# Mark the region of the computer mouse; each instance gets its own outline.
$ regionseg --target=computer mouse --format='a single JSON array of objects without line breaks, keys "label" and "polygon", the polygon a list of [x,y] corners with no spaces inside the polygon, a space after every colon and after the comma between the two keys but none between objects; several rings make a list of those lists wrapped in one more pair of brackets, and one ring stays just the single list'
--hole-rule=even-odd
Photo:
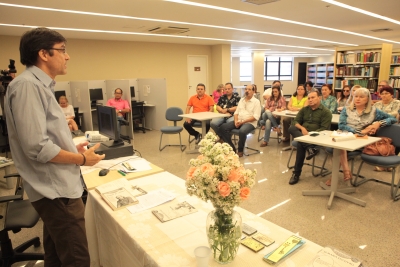
[{"label": "computer mouse", "polygon": [[99,171],[99,176],[105,176],[109,173],[109,169],[103,169]]}]

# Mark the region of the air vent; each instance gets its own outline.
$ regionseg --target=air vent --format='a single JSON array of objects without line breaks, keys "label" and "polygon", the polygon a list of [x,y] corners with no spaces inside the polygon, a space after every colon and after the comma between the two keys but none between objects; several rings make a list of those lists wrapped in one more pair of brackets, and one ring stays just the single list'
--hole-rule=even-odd
[{"label": "air vent", "polygon": [[378,29],[370,30],[373,32],[380,32],[393,31],[393,29],[385,28],[381,28],[383,29]]},{"label": "air vent", "polygon": [[251,3],[251,4],[260,5],[266,4],[279,1],[280,0],[242,0],[242,2]]},{"label": "air vent", "polygon": [[167,34],[171,35],[184,33],[189,31],[189,28],[171,27],[156,27],[151,29],[147,31],[151,33],[163,34]]}]

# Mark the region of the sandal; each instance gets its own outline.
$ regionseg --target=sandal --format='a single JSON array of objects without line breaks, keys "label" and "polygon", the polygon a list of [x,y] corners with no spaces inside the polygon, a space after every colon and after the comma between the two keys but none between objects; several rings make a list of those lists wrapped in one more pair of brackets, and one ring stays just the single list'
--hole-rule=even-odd
[{"label": "sandal", "polygon": [[328,186],[331,186],[331,178],[330,178],[324,183]]},{"label": "sandal", "polygon": [[350,170],[343,170],[344,181],[347,181],[351,179],[352,178],[352,174]]},{"label": "sandal", "polygon": [[386,168],[382,168],[382,167],[375,166],[375,167],[374,171],[383,172],[381,171],[386,171]]}]

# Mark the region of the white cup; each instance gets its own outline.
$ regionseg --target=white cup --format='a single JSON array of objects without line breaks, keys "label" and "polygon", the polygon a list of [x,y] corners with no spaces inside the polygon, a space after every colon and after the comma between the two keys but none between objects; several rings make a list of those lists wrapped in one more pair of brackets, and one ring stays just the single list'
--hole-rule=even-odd
[{"label": "white cup", "polygon": [[209,247],[203,246],[198,246],[194,251],[197,263],[197,267],[208,267],[209,259],[211,253],[211,249]]}]

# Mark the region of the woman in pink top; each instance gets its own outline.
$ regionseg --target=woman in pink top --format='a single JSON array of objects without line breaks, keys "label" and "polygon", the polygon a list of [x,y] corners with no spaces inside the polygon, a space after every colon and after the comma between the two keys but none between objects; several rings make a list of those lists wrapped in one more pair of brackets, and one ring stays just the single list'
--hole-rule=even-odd
[{"label": "woman in pink top", "polygon": [[278,120],[279,122],[280,118],[272,114],[272,112],[277,111],[282,111],[286,109],[286,103],[285,98],[281,95],[281,91],[279,86],[273,86],[272,89],[272,95],[265,103],[265,111],[262,116],[262,117],[265,122],[265,132],[263,141],[260,146],[263,147],[267,146],[270,136],[271,129],[273,126],[274,130],[278,132],[278,135],[282,135],[281,130],[280,131]]},{"label": "woman in pink top", "polygon": [[221,84],[219,85],[218,85],[217,89],[212,93],[214,102],[217,103],[218,103],[219,98],[224,94],[224,86],[225,85]]}]

